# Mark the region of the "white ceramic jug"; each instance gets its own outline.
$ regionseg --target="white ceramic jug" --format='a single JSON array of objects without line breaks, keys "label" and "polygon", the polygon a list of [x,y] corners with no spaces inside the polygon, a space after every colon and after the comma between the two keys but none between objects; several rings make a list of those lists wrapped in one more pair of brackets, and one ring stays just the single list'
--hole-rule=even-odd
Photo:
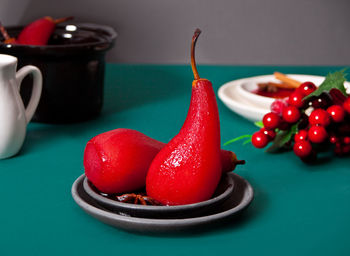
[{"label": "white ceramic jug", "polygon": [[[8,158],[18,153],[21,148],[25,138],[27,125],[31,119],[35,111],[40,99],[42,88],[42,76],[40,70],[33,66],[29,65],[22,68],[16,73],[17,62],[17,58],[9,55],[0,54],[0,159]],[[33,74],[33,88],[30,100],[26,109],[24,107],[23,102],[19,93],[20,86],[23,79],[28,74]]]}]

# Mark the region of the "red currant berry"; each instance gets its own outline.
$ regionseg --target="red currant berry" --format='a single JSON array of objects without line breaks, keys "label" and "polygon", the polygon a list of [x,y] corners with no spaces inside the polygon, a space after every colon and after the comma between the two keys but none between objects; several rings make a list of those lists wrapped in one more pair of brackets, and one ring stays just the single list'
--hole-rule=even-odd
[{"label": "red currant berry", "polygon": [[350,144],[350,137],[348,136],[347,136],[343,138],[343,143],[346,144]]},{"label": "red currant berry", "polygon": [[336,135],[331,135],[329,138],[330,143],[335,144],[339,141],[338,137],[334,136]]},{"label": "red currant berry", "polygon": [[334,105],[331,97],[329,93],[323,92],[320,96],[316,97],[311,97],[309,104],[311,106],[316,109],[319,108],[327,109],[329,106]]},{"label": "red currant berry", "polygon": [[271,105],[270,108],[271,112],[272,112],[280,116],[282,115],[282,112],[284,108],[288,106],[287,102],[284,100],[280,99],[276,99]]},{"label": "red currant berry", "polygon": [[336,155],[341,156],[342,154],[342,144],[338,142],[335,144],[335,146],[334,151]]},{"label": "red currant berry", "polygon": [[346,112],[350,114],[350,95],[345,101],[343,104],[343,107]]},{"label": "red currant berry", "polygon": [[308,132],[305,130],[299,130],[298,133],[295,134],[294,139],[295,142],[303,141],[307,139]]},{"label": "red currant berry", "polygon": [[342,149],[344,155],[345,154],[349,154],[350,152],[350,145],[344,145]]},{"label": "red currant berry", "polygon": [[343,105],[344,101],[346,100],[346,96],[338,89],[334,88],[332,88],[329,93],[332,99],[334,104],[337,105],[341,105],[339,106]]},{"label": "red currant berry", "polygon": [[300,141],[295,143],[293,147],[293,150],[295,154],[299,157],[303,158],[309,156],[312,151],[312,147],[309,141],[303,140],[305,141]]},{"label": "red currant berry", "polygon": [[318,125],[327,126],[329,125],[331,120],[330,116],[327,111],[326,111],[322,109],[314,109],[309,117],[309,123],[312,125]]},{"label": "red currant berry", "polygon": [[324,126],[320,126],[314,125],[312,126],[311,126],[308,132],[308,137],[311,142],[316,143],[320,143],[324,141],[327,137],[328,135],[326,130]]},{"label": "red currant berry", "polygon": [[306,96],[310,94],[314,91],[315,91],[317,87],[316,87],[314,83],[310,82],[305,82],[303,83],[299,86],[297,90],[302,94]]},{"label": "red currant berry", "polygon": [[288,100],[288,104],[294,106],[298,108],[300,108],[304,106],[304,100],[303,102],[304,95],[297,91],[295,91],[289,96]]},{"label": "red currant berry", "polygon": [[261,132],[268,136],[268,137],[270,141],[274,139],[276,135],[276,132],[273,130],[266,129],[265,127],[264,127],[260,129],[260,133]]},{"label": "red currant berry", "polygon": [[257,148],[263,148],[268,144],[269,140],[268,136],[265,134],[259,131],[257,132],[255,132],[252,137],[252,144]]},{"label": "red currant berry", "polygon": [[284,109],[282,113],[283,118],[286,122],[290,123],[294,123],[298,121],[301,116],[300,111],[294,106],[289,106],[285,108]]},{"label": "red currant berry", "polygon": [[271,113],[268,113],[264,116],[262,121],[264,125],[265,128],[269,129],[273,129],[277,128],[280,122],[280,117],[275,113],[269,112]]},{"label": "red currant berry", "polygon": [[328,108],[327,111],[333,121],[338,123],[343,121],[345,116],[345,112],[343,108],[341,106],[337,105],[333,105]]}]

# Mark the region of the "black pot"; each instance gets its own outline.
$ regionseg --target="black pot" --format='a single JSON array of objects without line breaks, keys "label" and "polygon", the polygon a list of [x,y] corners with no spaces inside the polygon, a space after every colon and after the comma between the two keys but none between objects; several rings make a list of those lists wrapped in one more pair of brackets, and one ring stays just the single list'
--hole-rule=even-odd
[{"label": "black pot", "polygon": [[[33,65],[38,67],[41,71],[43,75],[43,89],[41,98],[37,109],[32,120],[37,122],[54,123],[67,123],[83,121],[94,118],[100,114],[103,102],[103,92],[105,61],[105,52],[114,45],[115,39],[117,35],[113,28],[94,24],[74,24],[76,25],[57,26],[47,46],[39,46],[8,44],[0,43],[0,53],[12,55],[18,58],[18,69],[26,65]],[[23,82],[21,88],[21,93],[25,106],[28,102],[31,94],[31,77],[26,77]],[[17,37],[23,27],[7,27],[7,30],[11,37]]]}]

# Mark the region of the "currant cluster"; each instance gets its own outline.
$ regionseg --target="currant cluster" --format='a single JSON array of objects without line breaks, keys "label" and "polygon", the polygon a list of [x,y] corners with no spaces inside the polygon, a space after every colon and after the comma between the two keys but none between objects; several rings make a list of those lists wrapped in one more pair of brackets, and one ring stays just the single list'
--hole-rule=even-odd
[{"label": "currant cluster", "polygon": [[281,100],[275,100],[271,106],[271,112],[264,116],[262,122],[264,127],[252,135],[252,144],[258,148],[263,148],[276,137],[276,132],[290,130],[293,125],[295,133],[288,142],[293,148],[294,153],[304,161],[314,160],[319,150],[326,147],[333,145],[334,151],[337,155],[350,155],[350,96],[346,96],[339,90],[334,88],[327,92],[322,92],[319,96],[305,97],[309,95],[317,89],[315,85],[311,82],[304,82],[288,98]]}]

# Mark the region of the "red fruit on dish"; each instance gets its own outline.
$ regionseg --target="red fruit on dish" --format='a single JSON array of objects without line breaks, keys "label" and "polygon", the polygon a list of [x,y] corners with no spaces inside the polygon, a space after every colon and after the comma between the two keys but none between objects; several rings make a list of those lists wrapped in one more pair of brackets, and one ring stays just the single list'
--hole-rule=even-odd
[{"label": "red fruit on dish", "polygon": [[317,88],[314,83],[310,82],[306,82],[302,83],[298,88],[297,91],[305,96],[306,96],[310,94],[317,89]]},{"label": "red fruit on dish", "polygon": [[283,109],[282,116],[285,121],[289,123],[294,123],[298,121],[301,116],[301,114],[297,107],[293,106],[289,106]]},{"label": "red fruit on dish", "polygon": [[300,108],[304,106],[304,103],[303,98],[306,96],[304,95],[303,94],[296,90],[297,91],[295,91],[289,96],[288,100],[288,104],[294,106],[298,108]]},{"label": "red fruit on dish", "polygon": [[273,101],[273,102],[270,107],[271,112],[272,112],[280,116],[282,116],[283,109],[288,106],[288,104],[286,100],[276,99],[278,100]]},{"label": "red fruit on dish", "polygon": [[200,78],[196,67],[194,50],[197,39],[200,33],[198,28],[193,35],[191,46],[191,65],[194,76],[192,84],[192,92],[190,104],[186,119],[178,134],[166,144],[153,160],[148,170],[146,181],[146,187],[147,195],[166,205],[179,205],[197,203],[211,198],[219,182],[222,175],[222,168],[220,152],[220,126],[218,109],[215,94],[211,82],[206,79]]},{"label": "red fruit on dish", "polygon": [[311,126],[308,132],[308,137],[311,142],[316,143],[322,143],[328,136],[327,132],[325,128],[326,127],[316,125],[312,125],[314,126]]},{"label": "red fruit on dish", "polygon": [[221,150],[221,156],[222,172],[229,172],[235,169],[237,165],[240,165],[245,164],[245,160],[238,160],[236,155],[234,152],[226,150]]},{"label": "red fruit on dish", "polygon": [[345,116],[345,112],[343,108],[341,106],[337,105],[333,105],[328,108],[327,111],[331,118],[334,122],[338,123],[343,121]]},{"label": "red fruit on dish", "polygon": [[277,133],[273,130],[266,129],[265,127],[261,128],[260,130],[258,130],[268,136],[269,140],[271,141],[275,138],[276,134]]},{"label": "red fruit on dish", "polygon": [[[137,131],[129,129],[117,129],[103,133],[94,137],[87,143],[84,154],[84,161],[85,173],[88,178],[101,192],[108,193],[121,193],[128,192],[140,189],[144,187],[148,169],[155,156],[166,144],[149,137]],[[244,160],[238,160],[234,152],[225,150],[221,150],[222,172],[228,172],[234,170],[237,164],[244,164]]]},{"label": "red fruit on dish", "polygon": [[343,104],[343,107],[345,111],[349,114],[350,114],[350,97],[349,95]]},{"label": "red fruit on dish", "polygon": [[306,140],[302,141],[300,141],[295,143],[293,147],[293,150],[295,154],[299,157],[303,158],[309,156],[312,151],[312,147],[310,143]]},{"label": "red fruit on dish", "polygon": [[54,19],[48,16],[41,18],[34,21],[25,27],[23,29],[18,36],[17,40],[16,41],[17,44],[32,45],[37,45],[41,46],[43,45],[47,45],[48,42],[50,37],[54,31],[55,28],[57,24],[64,22],[70,19],[72,19],[72,17],[67,17],[54,20]]},{"label": "red fruit on dish", "polygon": [[308,133],[306,130],[299,130],[298,133],[296,133],[294,137],[294,141],[297,142],[303,141],[307,139]]},{"label": "red fruit on dish", "polygon": [[252,137],[252,143],[254,147],[259,148],[263,148],[267,145],[269,141],[269,137],[265,134],[263,132],[257,131],[259,132],[255,132]]},{"label": "red fruit on dish", "polygon": [[309,117],[309,123],[312,125],[318,125],[327,126],[330,124],[331,118],[328,112],[322,109],[314,109]]},{"label": "red fruit on dish", "polygon": [[128,129],[117,129],[100,134],[93,138],[87,143],[84,154],[84,161],[85,173],[87,177],[101,192],[108,193],[121,193],[133,191],[143,188],[145,184],[146,175],[149,167],[156,154],[163,148],[165,144],[151,138],[137,131]]},{"label": "red fruit on dish", "polygon": [[280,117],[275,113],[272,112],[265,114],[262,121],[265,128],[270,130],[274,129],[278,127],[280,122]]}]

